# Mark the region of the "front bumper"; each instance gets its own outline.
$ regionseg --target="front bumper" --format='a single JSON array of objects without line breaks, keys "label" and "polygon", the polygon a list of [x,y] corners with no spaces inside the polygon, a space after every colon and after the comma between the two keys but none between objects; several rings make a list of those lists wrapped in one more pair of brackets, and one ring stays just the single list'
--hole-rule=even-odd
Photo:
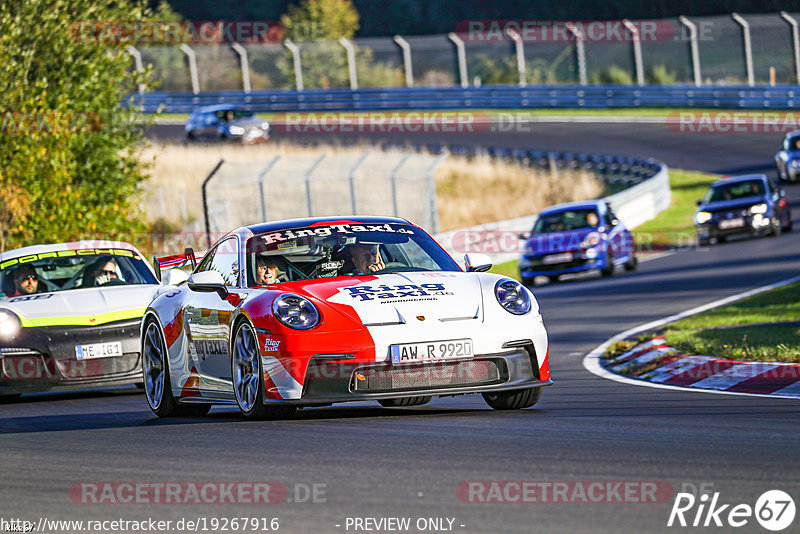
[{"label": "front bumper", "polygon": [[294,400],[266,401],[302,405],[326,404],[340,402],[421,396],[437,396],[499,391],[552,385],[552,380],[541,380],[539,376],[539,363],[532,344],[521,347],[516,347],[497,354],[479,355],[471,359],[449,360],[432,363],[419,363],[396,365],[379,362],[367,363],[361,362],[313,360],[307,369],[302,398]]},{"label": "front bumper", "polygon": [[[90,327],[67,326],[24,328],[13,341],[0,344],[0,394],[11,394],[47,391],[57,389],[75,389],[98,386],[134,383],[142,380],[139,340],[140,318]],[[120,342],[122,347],[122,356],[78,360],[75,346],[109,342]]]},{"label": "front bumper", "polygon": [[740,235],[762,235],[766,233],[770,230],[770,224],[771,216],[767,214],[757,218],[751,215],[745,215],[741,217],[744,221],[742,226],[731,228],[720,228],[718,224],[726,219],[713,219],[707,223],[699,224],[695,224],[696,234],[699,239],[707,239]]},{"label": "front bumper", "polygon": [[601,269],[606,267],[606,258],[604,253],[595,258],[588,258],[581,252],[573,252],[573,259],[566,262],[551,264],[544,264],[544,255],[540,256],[527,255],[522,257],[519,263],[520,274],[522,278],[532,278],[536,276],[554,276],[580,272],[595,269]]}]

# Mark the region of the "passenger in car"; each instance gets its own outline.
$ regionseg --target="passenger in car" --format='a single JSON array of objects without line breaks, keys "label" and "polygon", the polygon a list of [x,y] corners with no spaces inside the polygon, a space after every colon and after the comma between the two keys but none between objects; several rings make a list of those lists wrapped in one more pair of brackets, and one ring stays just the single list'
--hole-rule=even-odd
[{"label": "passenger in car", "polygon": [[31,265],[22,265],[15,270],[13,277],[15,293],[11,296],[18,296],[34,294],[38,291],[38,276],[33,266]]}]

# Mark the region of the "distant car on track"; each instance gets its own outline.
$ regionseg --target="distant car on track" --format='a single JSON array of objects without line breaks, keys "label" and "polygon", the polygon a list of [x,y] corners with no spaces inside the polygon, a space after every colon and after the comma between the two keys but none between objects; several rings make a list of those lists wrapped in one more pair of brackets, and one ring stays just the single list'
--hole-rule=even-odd
[{"label": "distant car on track", "polygon": [[525,285],[533,285],[536,276],[547,276],[551,282],[557,281],[560,275],[599,269],[604,276],[612,275],[616,266],[622,264],[627,271],[635,270],[638,263],[633,235],[621,222],[605,200],[593,200],[561,204],[547,208],[540,213],[531,232],[519,235],[524,240],[523,251],[518,263],[521,279]]},{"label": "distant car on track", "polygon": [[[142,315],[159,286],[155,273],[136,248],[125,243],[115,243],[108,249],[90,241],[32,246],[0,253],[0,397],[16,396],[21,393],[142,382],[139,335]],[[18,281],[23,278],[34,286],[30,294],[19,294]]]},{"label": "distant car on track", "polygon": [[775,160],[778,177],[782,181],[787,181],[796,182],[800,177],[800,129],[786,134],[782,144],[782,148],[775,156]]},{"label": "distant car on track", "polygon": [[223,104],[200,107],[192,111],[185,126],[186,138],[191,141],[200,140],[227,140],[238,141],[244,144],[262,142],[269,139],[270,127],[269,122],[250,111],[245,110],[235,105]]},{"label": "distant car on track", "polygon": [[[242,227],[221,238],[204,257],[186,283],[159,295],[146,310],[142,329],[145,393],[151,409],[159,416],[206,413],[211,404],[236,404],[246,418],[278,417],[292,412],[296,408],[359,400],[375,400],[385,406],[412,406],[426,403],[435,397],[479,392],[493,409],[518,409],[534,405],[541,395],[541,386],[550,385],[547,336],[537,302],[530,291],[513,279],[485,272],[492,266],[487,256],[467,255],[467,273],[422,229],[402,219],[379,217],[286,220]],[[265,269],[277,269],[274,283],[258,279]],[[366,251],[372,259],[367,269],[360,254]]]},{"label": "distant car on track", "polygon": [[712,183],[702,199],[697,201],[698,208],[694,216],[695,226],[699,244],[704,245],[717,241],[724,241],[731,235],[778,235],[783,231],[791,231],[792,224],[790,207],[784,191],[780,189],[764,174],[755,174],[723,178]]}]

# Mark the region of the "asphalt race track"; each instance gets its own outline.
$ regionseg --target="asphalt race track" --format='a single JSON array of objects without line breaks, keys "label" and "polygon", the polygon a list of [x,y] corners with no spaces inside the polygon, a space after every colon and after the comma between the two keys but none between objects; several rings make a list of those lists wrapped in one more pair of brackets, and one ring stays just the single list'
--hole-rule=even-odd
[{"label": "asphalt race track", "polygon": [[[582,357],[607,338],[630,327],[798,274],[800,241],[795,233],[774,238],[746,239],[704,249],[682,250],[640,265],[639,271],[606,278],[594,277],[535,288],[551,339],[550,360],[555,385],[547,388],[538,406],[519,412],[494,412],[477,396],[443,398],[421,407],[388,409],[369,402],[303,410],[293,421],[243,422],[232,408],[214,408],[208,417],[158,421],[150,411],[143,396],[136,389],[34,396],[0,407],[0,515],[7,519],[116,519],[279,518],[280,532],[364,532],[375,523],[356,523],[354,518],[412,518],[408,532],[619,532],[702,531],[704,527],[666,528],[675,497],[671,491],[657,503],[586,503],[572,493],[568,502],[471,503],[468,494],[456,492],[463,481],[524,481],[541,483],[639,481],[668,484],[675,490],[703,486],[730,507],[719,516],[723,523],[734,504],[754,505],[764,491],[778,489],[800,498],[800,401],[670,390],[622,384],[597,377],[583,369]],[[684,134],[668,131],[663,124],[537,123],[529,131],[487,133],[448,142],[657,157],[671,166],[725,173],[770,172],[780,134]],[[286,501],[274,505],[230,504],[86,504],[69,489],[83,482],[278,482],[287,488]],[[800,212],[800,186],[786,186],[796,217]],[[419,518],[445,518],[442,528],[416,528]],[[754,516],[737,532],[764,532]],[[402,136],[371,136],[371,140],[400,140]],[[307,489],[316,484],[317,498],[309,498]],[[727,526],[704,530],[718,532],[735,530]],[[698,505],[685,514],[691,524]],[[635,501],[637,496],[622,494],[622,501]],[[797,530],[798,518],[786,532]]]}]

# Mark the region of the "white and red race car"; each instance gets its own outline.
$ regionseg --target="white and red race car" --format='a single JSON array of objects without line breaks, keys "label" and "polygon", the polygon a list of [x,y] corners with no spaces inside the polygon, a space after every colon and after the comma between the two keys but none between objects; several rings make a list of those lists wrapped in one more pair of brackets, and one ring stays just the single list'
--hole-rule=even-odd
[{"label": "white and red race car", "polygon": [[380,217],[294,219],[243,227],[228,233],[209,250],[183,285],[163,288],[144,314],[141,336],[145,390],[149,406],[159,416],[206,413],[211,404],[236,404],[247,419],[285,416],[299,407],[372,399],[385,406],[423,405],[434,397],[480,392],[493,409],[521,409],[535,404],[550,381],[547,334],[533,293],[516,281],[487,271],[492,265],[487,256],[466,255],[466,273],[425,231],[403,219]]}]

